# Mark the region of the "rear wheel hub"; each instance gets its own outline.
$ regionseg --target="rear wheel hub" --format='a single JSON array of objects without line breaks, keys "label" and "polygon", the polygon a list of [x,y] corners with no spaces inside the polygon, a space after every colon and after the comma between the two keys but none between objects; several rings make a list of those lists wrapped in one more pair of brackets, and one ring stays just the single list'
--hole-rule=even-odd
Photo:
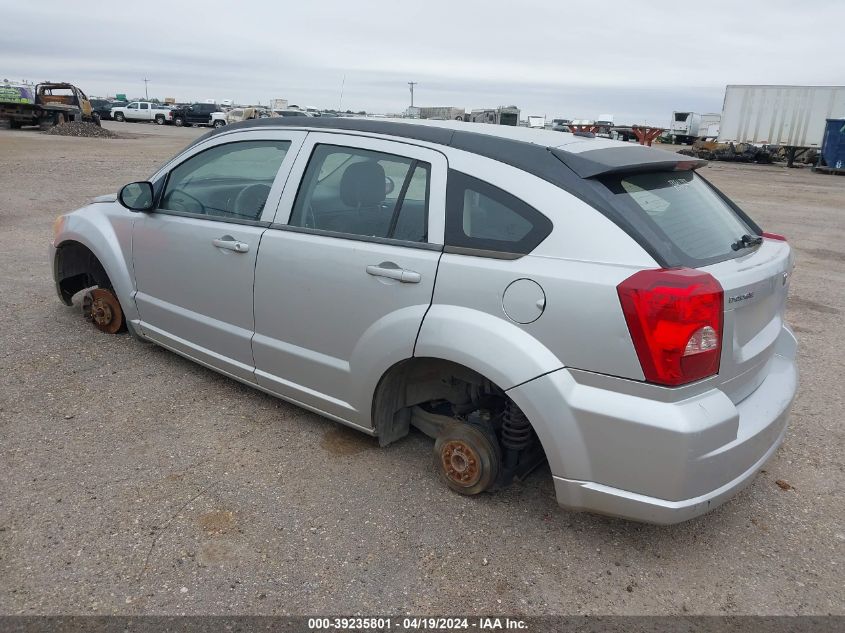
[{"label": "rear wheel hub", "polygon": [[443,468],[447,477],[459,485],[468,486],[474,485],[480,477],[479,458],[470,445],[460,441],[454,440],[446,443],[441,452],[443,463]]}]

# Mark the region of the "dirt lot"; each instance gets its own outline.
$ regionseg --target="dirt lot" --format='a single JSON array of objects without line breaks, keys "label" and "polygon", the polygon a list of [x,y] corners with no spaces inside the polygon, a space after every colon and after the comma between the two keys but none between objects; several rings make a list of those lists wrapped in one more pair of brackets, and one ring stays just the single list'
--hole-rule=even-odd
[{"label": "dirt lot", "polygon": [[801,389],[784,446],[757,481],[733,501],[702,518],[674,527],[656,527],[565,511],[557,507],[547,467],[505,492],[469,499],[447,492],[431,470],[431,441],[417,433],[385,450],[373,440],[227,379],[155,346],[97,332],[56,298],[46,253],[54,216],[146,175],[202,130],[112,123],[109,128],[135,137],[117,140],[51,137],[36,132],[0,130],[0,580],[0,613],[189,613],[423,613],[810,614],[845,613],[845,503],[843,499],[843,376],[845,372],[845,179],[775,166],[715,164],[704,171],[769,231],[787,234],[798,255],[788,316],[800,340]]}]

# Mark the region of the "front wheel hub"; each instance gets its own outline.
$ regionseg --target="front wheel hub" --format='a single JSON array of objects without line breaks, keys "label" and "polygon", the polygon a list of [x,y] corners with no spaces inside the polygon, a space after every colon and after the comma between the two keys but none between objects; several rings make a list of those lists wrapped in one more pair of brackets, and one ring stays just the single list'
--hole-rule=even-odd
[{"label": "front wheel hub", "polygon": [[112,334],[116,333],[123,327],[124,321],[122,310],[116,296],[108,289],[97,288],[86,293],[83,299],[83,314],[101,331]]}]

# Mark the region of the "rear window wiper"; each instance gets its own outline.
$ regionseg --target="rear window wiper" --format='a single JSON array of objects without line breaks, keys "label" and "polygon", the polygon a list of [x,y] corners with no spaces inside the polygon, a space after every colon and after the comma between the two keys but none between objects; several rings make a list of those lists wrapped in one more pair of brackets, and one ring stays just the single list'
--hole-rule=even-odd
[{"label": "rear window wiper", "polygon": [[746,248],[762,244],[763,240],[762,236],[753,236],[749,234],[744,234],[735,242],[731,246],[732,250],[737,251]]}]

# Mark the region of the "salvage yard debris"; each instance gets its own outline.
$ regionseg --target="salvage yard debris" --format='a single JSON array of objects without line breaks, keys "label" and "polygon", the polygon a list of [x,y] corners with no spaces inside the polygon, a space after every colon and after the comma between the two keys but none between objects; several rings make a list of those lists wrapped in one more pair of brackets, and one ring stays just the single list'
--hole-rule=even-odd
[{"label": "salvage yard debris", "polygon": [[795,486],[793,486],[784,480],[780,479],[778,479],[775,483],[781,489],[786,491],[793,490]]},{"label": "salvage yard debris", "polygon": [[722,143],[715,141],[707,141],[697,140],[690,149],[680,149],[678,153],[708,160],[715,160],[745,162],[752,162],[764,164],[772,163],[774,158],[773,149],[768,146],[759,147],[748,143]]},{"label": "salvage yard debris", "polygon": [[72,121],[49,128],[45,133],[50,135],[83,137],[93,137],[114,139],[115,138],[120,138],[120,135],[91,123]]}]

